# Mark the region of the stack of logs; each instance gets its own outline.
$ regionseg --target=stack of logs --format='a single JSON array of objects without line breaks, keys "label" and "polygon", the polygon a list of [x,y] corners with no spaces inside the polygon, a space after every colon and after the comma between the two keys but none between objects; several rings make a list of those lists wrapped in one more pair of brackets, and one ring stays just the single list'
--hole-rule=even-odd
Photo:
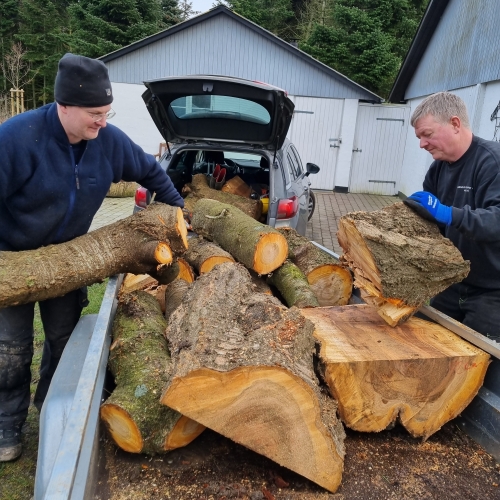
[{"label": "stack of logs", "polygon": [[[117,387],[101,408],[101,416],[117,445],[130,452],[156,454],[187,445],[208,427],[298,473],[334,493],[342,480],[345,436],[342,423],[357,431],[378,432],[399,421],[413,436],[426,439],[463,410],[481,387],[490,357],[441,326],[412,316],[413,312],[432,295],[463,278],[469,268],[451,244],[441,236],[436,226],[420,218],[400,203],[377,212],[349,214],[342,219],[338,237],[344,251],[341,264],[291,229],[274,230],[234,206],[211,199],[201,199],[193,206],[192,227],[197,236],[189,239],[182,210],[157,203],[132,216],[66,243],[26,252],[0,252],[0,308],[55,297],[118,273],[130,273],[124,281],[115,320],[109,362]],[[353,284],[351,271],[368,304],[349,304]]]},{"label": "stack of logs", "polygon": [[[481,386],[490,358],[443,327],[414,317],[391,328],[371,305],[348,305],[352,288],[351,271],[291,229],[276,230],[256,223],[234,207],[211,200],[201,200],[195,206],[191,225],[198,236],[189,239],[189,248],[176,260],[182,262],[177,278],[165,286],[147,277],[128,276],[123,284],[109,363],[119,386],[102,407],[101,414],[117,445],[130,450],[129,442],[141,443],[134,451],[157,454],[188,443],[207,427],[263,455],[334,492],[341,482],[344,454],[342,422],[356,431],[377,432],[399,422],[414,436],[426,439],[463,410]],[[151,343],[150,336],[156,337],[166,370],[154,368],[160,364],[144,345]],[[120,375],[135,372],[127,364],[129,358],[146,360],[134,370],[142,375],[123,382]],[[369,255],[380,277],[378,283],[386,283],[371,249],[361,255]],[[361,283],[363,261],[358,259],[354,272],[355,279]],[[411,219],[414,213],[399,205],[395,208]],[[146,388],[154,394],[156,410],[151,407]],[[417,227],[421,246],[427,236]],[[342,259],[355,262],[349,251]],[[127,397],[116,390],[128,387]],[[135,345],[133,357],[127,350],[129,345]],[[445,245],[432,230],[436,243]],[[158,318],[157,326],[149,326],[153,318]],[[361,217],[350,214],[356,225]],[[138,395],[138,388],[144,387],[144,396]],[[330,396],[320,389],[325,383]],[[150,294],[161,298],[152,301]]]}]

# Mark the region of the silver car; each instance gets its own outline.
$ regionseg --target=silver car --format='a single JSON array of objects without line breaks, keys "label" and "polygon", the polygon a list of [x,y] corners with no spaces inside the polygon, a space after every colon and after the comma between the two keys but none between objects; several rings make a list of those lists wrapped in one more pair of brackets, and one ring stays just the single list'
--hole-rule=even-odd
[{"label": "silver car", "polygon": [[[284,90],[263,83],[223,76],[195,75],[197,76],[171,77],[145,82],[147,89],[142,96],[155,123],[169,147],[159,161],[165,169],[180,194],[184,185],[191,182],[193,175],[204,174],[211,178],[215,172],[224,172],[224,177],[219,176],[219,186],[237,175],[251,188],[250,197],[261,198],[264,208],[262,221],[273,227],[289,226],[305,235],[310,206],[310,184],[308,176],[319,172],[319,167],[309,162],[304,168],[297,150],[286,137],[293,115],[294,105]],[[144,208],[150,200],[150,194],[141,187],[136,194],[136,209]]]}]

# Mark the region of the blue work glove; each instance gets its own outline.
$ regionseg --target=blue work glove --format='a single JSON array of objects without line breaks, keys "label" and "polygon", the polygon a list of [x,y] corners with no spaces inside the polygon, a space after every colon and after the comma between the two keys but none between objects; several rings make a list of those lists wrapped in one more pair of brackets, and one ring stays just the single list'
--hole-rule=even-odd
[{"label": "blue work glove", "polygon": [[452,220],[452,208],[441,203],[437,197],[430,193],[425,191],[419,191],[414,193],[403,202],[425,218],[429,219],[428,215],[430,215],[434,220],[447,225],[450,225]]}]

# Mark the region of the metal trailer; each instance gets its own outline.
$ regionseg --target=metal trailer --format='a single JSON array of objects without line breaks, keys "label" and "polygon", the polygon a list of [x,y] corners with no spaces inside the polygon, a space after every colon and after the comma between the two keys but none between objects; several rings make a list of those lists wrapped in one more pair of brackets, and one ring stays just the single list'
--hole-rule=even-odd
[{"label": "metal trailer", "polygon": [[[111,335],[111,329],[117,306],[117,296],[123,279],[122,275],[110,277],[99,313],[82,317],[71,336],[55,374],[40,416],[40,430],[38,460],[35,483],[34,500],[77,500],[93,498],[97,479],[99,443],[99,407],[104,398],[104,385]],[[494,359],[488,370],[484,384],[472,402],[457,420],[460,427],[498,461],[500,461],[500,345],[457,322],[429,306],[425,306],[418,312],[419,316],[441,324],[492,355]],[[334,257],[339,256],[322,246],[313,242],[320,248]]]}]

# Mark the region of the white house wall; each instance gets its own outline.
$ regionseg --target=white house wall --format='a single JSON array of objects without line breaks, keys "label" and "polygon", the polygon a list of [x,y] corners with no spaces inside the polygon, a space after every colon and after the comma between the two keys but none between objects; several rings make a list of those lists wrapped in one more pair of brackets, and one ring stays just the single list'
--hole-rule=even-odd
[{"label": "white house wall", "polygon": [[155,125],[151,117],[141,96],[146,89],[144,85],[138,85],[119,83],[112,83],[112,87],[114,96],[112,107],[117,113],[109,122],[116,126],[126,133],[133,141],[144,149],[144,151],[150,154],[158,153],[160,142],[165,142]]}]

